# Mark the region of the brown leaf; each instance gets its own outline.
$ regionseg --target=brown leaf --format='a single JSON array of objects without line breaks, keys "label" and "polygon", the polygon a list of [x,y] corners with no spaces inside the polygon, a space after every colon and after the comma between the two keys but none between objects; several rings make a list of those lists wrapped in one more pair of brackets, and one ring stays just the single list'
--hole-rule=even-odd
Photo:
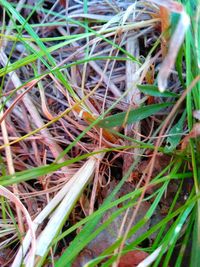
[{"label": "brown leaf", "polygon": [[196,123],[196,125],[195,123],[190,133],[185,137],[184,138],[182,141],[181,150],[187,149],[186,148],[188,144],[190,139],[192,138],[196,138],[200,136],[200,123]]},{"label": "brown leaf", "polygon": [[166,55],[168,50],[169,34],[167,31],[169,29],[170,23],[170,19],[169,10],[167,8],[160,6],[160,11],[159,11],[161,22],[161,31],[164,35],[161,39],[161,47],[163,59]]},{"label": "brown leaf", "polygon": [[62,6],[66,7],[66,0],[61,0],[59,1]]},{"label": "brown leaf", "polygon": [[136,266],[143,260],[148,256],[148,253],[144,252],[145,251],[136,250],[134,251],[129,252],[121,257],[120,260],[118,267],[134,267]]}]

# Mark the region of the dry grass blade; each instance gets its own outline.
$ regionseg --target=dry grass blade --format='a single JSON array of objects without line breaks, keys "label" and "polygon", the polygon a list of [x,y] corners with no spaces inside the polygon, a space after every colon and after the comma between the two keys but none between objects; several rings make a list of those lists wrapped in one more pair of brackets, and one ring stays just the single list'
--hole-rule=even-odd
[{"label": "dry grass blade", "polygon": [[103,81],[106,83],[113,94],[116,98],[121,96],[121,94],[119,90],[115,84],[111,81],[110,80],[101,68],[94,62],[91,62],[89,63],[92,68],[101,76]]},{"label": "dry grass blade", "polygon": [[183,6],[179,3],[175,2],[171,0],[149,0],[149,1],[162,6],[166,7],[171,12],[178,13],[180,14],[180,18],[177,26],[175,31],[172,36],[169,45],[169,49],[167,55],[164,60],[160,68],[158,76],[158,85],[160,92],[164,92],[167,87],[167,81],[170,74],[174,66],[177,55],[180,48],[183,42],[185,35],[186,32],[190,24],[190,19],[186,12],[185,11]]},{"label": "dry grass blade", "polygon": [[11,201],[14,202],[17,207],[24,213],[27,223],[29,227],[29,231],[31,239],[30,241],[31,245],[30,255],[29,260],[27,263],[29,265],[26,265],[32,267],[34,266],[34,262],[36,247],[36,240],[34,228],[33,222],[30,216],[28,211],[27,210],[18,198],[12,193],[8,190],[2,186],[0,186],[0,195],[1,195],[5,197]]},{"label": "dry grass blade", "polygon": [[[127,95],[126,100],[129,105],[134,107],[138,107],[140,104],[140,96],[141,98],[140,92],[137,88],[136,84],[140,83],[140,77],[138,77],[137,72],[139,68],[138,64],[130,61],[129,60],[126,64],[126,87],[128,92]],[[138,40],[133,37],[128,37],[127,40],[127,51],[137,58],[139,57],[139,44]],[[128,136],[132,136],[134,131],[134,133],[136,133],[134,137],[136,140],[140,140],[140,123],[136,123],[135,125],[130,124],[125,127],[125,134]],[[131,150],[135,156],[131,158],[130,155],[126,154],[124,156],[124,160],[123,173],[125,174],[129,168],[132,164],[134,159],[134,157],[137,157],[137,154],[140,154],[138,149]],[[128,110],[127,113],[129,112]]]},{"label": "dry grass blade", "polygon": [[46,252],[48,247],[56,234],[61,227],[63,220],[69,213],[73,207],[74,203],[78,198],[88,182],[89,182],[89,179],[93,176],[98,160],[103,158],[104,154],[100,154],[96,156],[89,159],[80,169],[71,180],[75,180],[74,181],[70,189],[57,208],[51,217],[50,221],[37,239],[37,246],[36,255],[42,257],[44,256]]},{"label": "dry grass blade", "polygon": [[[13,161],[12,152],[10,146],[6,146],[8,147],[5,147],[6,159],[7,160],[8,172],[9,174],[13,175],[15,172]],[[2,133],[3,139],[5,144],[9,143],[9,139],[6,124],[4,119],[1,124]],[[24,227],[23,225],[21,211],[16,204],[16,211],[18,220],[19,228],[20,231],[22,235],[24,231]],[[13,191],[16,196],[18,196],[18,189],[17,185],[13,185]],[[3,114],[3,109],[0,113],[0,120]]]},{"label": "dry grass blade", "polygon": [[137,267],[147,267],[151,265],[149,264],[152,264],[159,255],[160,252],[162,248],[162,246],[159,247],[149,256],[141,262],[139,263]]}]

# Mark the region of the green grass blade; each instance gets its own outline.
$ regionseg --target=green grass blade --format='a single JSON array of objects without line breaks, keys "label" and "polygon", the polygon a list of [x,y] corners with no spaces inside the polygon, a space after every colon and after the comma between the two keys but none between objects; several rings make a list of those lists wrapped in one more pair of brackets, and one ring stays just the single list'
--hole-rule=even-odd
[{"label": "green grass blade", "polygon": [[124,123],[129,124],[139,121],[148,117],[154,114],[164,108],[168,107],[173,104],[171,103],[164,103],[160,104],[155,104],[142,107],[132,110],[129,112],[127,117],[127,112],[123,112],[115,115],[110,116],[100,121],[97,125],[102,128],[110,128],[123,125]]},{"label": "green grass blade", "polygon": [[150,96],[159,97],[177,97],[179,96],[175,93],[167,91],[161,92],[159,90],[157,86],[151,85],[137,85],[137,88],[143,93]]},{"label": "green grass blade", "polygon": [[169,136],[167,137],[166,144],[167,142],[166,148],[168,152],[172,151],[178,146],[183,135],[183,129],[185,121],[186,115],[186,111],[184,111],[181,117],[175,125],[171,128],[169,132]]},{"label": "green grass blade", "polygon": [[177,258],[175,265],[175,267],[181,267],[182,261],[183,263],[183,258],[186,252],[186,248],[187,250],[188,248],[190,244],[189,244],[191,240],[192,228],[193,228],[194,220],[194,212],[193,212],[190,218],[190,220],[188,224],[184,238],[182,242],[180,250],[178,255]]}]

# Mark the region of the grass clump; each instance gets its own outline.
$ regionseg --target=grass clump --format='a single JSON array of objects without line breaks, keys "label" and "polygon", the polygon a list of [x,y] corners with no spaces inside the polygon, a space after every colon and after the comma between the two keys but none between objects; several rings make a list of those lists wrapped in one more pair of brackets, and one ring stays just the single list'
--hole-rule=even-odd
[{"label": "grass clump", "polygon": [[161,1],[157,0],[145,1],[64,1],[11,1],[0,0],[2,16],[0,27],[1,48],[0,52],[1,100],[0,104],[1,138],[0,148],[1,152],[0,164],[1,168],[0,190],[1,194],[0,245],[2,252],[1,266],[80,266],[124,266],[124,259],[134,266],[189,266],[199,266],[199,208],[199,148],[200,72],[199,33],[200,9],[198,1]]}]

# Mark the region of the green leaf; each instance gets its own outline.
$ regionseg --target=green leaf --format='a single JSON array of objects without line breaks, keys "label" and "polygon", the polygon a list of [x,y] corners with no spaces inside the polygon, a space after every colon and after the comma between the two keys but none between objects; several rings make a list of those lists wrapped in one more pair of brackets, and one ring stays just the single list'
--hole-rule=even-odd
[{"label": "green leaf", "polygon": [[180,141],[183,134],[183,126],[185,121],[186,113],[187,112],[184,112],[178,122],[173,126],[169,132],[169,135],[167,139],[167,151],[170,152],[174,150],[176,148]]},{"label": "green leaf", "polygon": [[164,103],[160,104],[155,104],[142,107],[135,109],[129,111],[128,116],[126,111],[115,115],[110,116],[100,121],[97,125],[102,128],[109,128],[123,125],[126,120],[126,124],[128,124],[136,122],[146,118],[154,114],[160,110],[169,106],[173,104],[171,103]]},{"label": "green leaf", "polygon": [[177,97],[179,96],[175,93],[167,91],[163,92],[163,93],[159,91],[157,86],[151,85],[137,85],[137,87],[141,92],[150,96],[161,97]]},{"label": "green leaf", "polygon": [[178,73],[178,76],[182,86],[185,87],[185,84],[183,74],[183,63],[182,65],[184,53],[183,47],[181,47],[177,57],[176,64],[176,69]]},{"label": "green leaf", "polygon": [[200,258],[200,249],[199,232],[199,201],[197,201],[197,205],[195,210],[196,212],[196,216],[193,231],[193,239],[192,243],[191,258],[190,266],[194,266],[195,267],[199,266]]}]

